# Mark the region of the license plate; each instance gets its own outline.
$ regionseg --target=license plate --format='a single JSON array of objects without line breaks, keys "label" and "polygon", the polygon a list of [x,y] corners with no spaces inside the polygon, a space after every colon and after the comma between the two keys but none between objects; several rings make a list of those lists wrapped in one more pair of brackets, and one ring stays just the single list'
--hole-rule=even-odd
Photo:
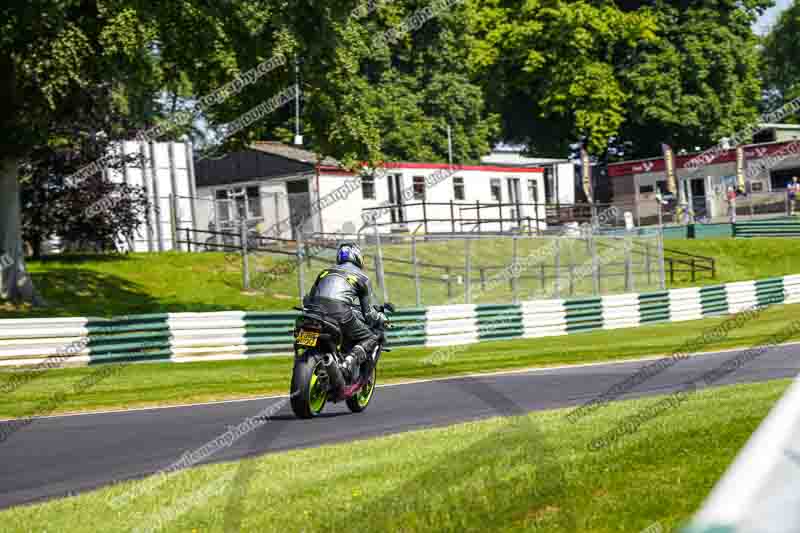
[{"label": "license plate", "polygon": [[301,330],[297,337],[297,343],[302,346],[315,347],[317,344],[320,333],[315,331]]}]

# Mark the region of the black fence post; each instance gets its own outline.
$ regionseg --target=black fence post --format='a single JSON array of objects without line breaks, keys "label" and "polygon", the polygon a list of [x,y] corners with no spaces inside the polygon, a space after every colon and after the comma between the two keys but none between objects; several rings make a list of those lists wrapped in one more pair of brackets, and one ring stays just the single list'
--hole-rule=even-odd
[{"label": "black fence post", "polygon": [[454,207],[454,203],[452,199],[451,199],[449,203],[450,203],[450,209],[451,223],[452,233],[455,233],[455,228]]},{"label": "black fence post", "polygon": [[422,202],[423,214],[423,221],[426,235],[427,234],[429,233],[428,228],[428,220],[427,213],[426,200],[423,196]]},{"label": "black fence post", "polygon": [[186,233],[187,249],[190,253],[192,251],[191,247],[191,243],[190,232],[189,228],[186,228],[185,231]]},{"label": "black fence post", "polygon": [[545,268],[545,267],[544,263],[540,263],[540,276],[541,288],[544,295],[546,281]]},{"label": "black fence post", "polygon": [[670,283],[674,283],[674,263],[672,259],[668,259],[670,267]]},{"label": "black fence post", "polygon": [[500,222],[500,233],[504,232],[503,231],[503,222],[502,205],[501,200],[498,200],[499,224]]},{"label": "black fence post", "polygon": [[693,283],[696,279],[695,259],[693,257],[691,260],[691,279]]},{"label": "black fence post", "polygon": [[481,226],[480,209],[480,203],[477,199],[476,202],[477,222],[478,231],[480,234],[481,230]]},{"label": "black fence post", "polygon": [[452,299],[452,290],[451,267],[446,267],[447,287],[447,291],[448,299]]}]

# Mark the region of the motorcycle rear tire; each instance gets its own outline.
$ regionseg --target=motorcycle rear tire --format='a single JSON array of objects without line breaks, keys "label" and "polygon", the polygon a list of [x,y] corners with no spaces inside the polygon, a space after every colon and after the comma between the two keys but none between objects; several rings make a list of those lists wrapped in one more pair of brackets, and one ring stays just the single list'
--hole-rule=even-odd
[{"label": "motorcycle rear tire", "polygon": [[317,354],[313,354],[295,361],[291,385],[291,392],[290,401],[293,412],[298,418],[307,419],[317,417],[322,411],[328,398],[328,393],[321,385],[317,378],[318,373],[322,366],[322,357]]}]

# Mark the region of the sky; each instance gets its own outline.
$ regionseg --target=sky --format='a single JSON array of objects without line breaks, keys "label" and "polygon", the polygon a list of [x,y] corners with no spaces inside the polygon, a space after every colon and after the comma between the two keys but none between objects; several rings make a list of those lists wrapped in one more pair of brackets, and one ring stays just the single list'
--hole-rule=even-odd
[{"label": "sky", "polygon": [[775,6],[766,12],[762,16],[753,26],[754,31],[758,34],[763,35],[767,33],[771,27],[776,21],[779,14],[790,6],[792,0],[776,0]]}]

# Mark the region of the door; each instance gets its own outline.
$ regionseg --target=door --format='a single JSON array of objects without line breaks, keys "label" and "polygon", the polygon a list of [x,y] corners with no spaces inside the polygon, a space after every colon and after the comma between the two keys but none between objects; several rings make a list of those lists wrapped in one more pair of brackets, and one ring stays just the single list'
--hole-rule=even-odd
[{"label": "door", "polygon": [[310,217],[311,213],[311,202],[308,181],[306,180],[287,182],[287,188],[292,239],[296,240],[298,237],[298,226],[302,227],[303,231],[307,233],[313,230],[313,222]]},{"label": "door", "polygon": [[390,210],[391,221],[393,224],[404,223],[405,222],[404,215],[402,187],[402,174],[396,174],[394,175],[389,175],[388,183],[389,191],[389,201],[390,205],[398,205]]},{"label": "door", "polygon": [[706,198],[705,179],[701,178],[691,180],[690,190],[692,198],[691,203],[693,212],[695,217],[699,218],[707,216],[708,212]]},{"label": "door", "polygon": [[518,224],[521,218],[520,207],[520,182],[519,178],[507,178],[507,186],[509,203],[515,205],[510,209],[511,219],[516,220]]}]

